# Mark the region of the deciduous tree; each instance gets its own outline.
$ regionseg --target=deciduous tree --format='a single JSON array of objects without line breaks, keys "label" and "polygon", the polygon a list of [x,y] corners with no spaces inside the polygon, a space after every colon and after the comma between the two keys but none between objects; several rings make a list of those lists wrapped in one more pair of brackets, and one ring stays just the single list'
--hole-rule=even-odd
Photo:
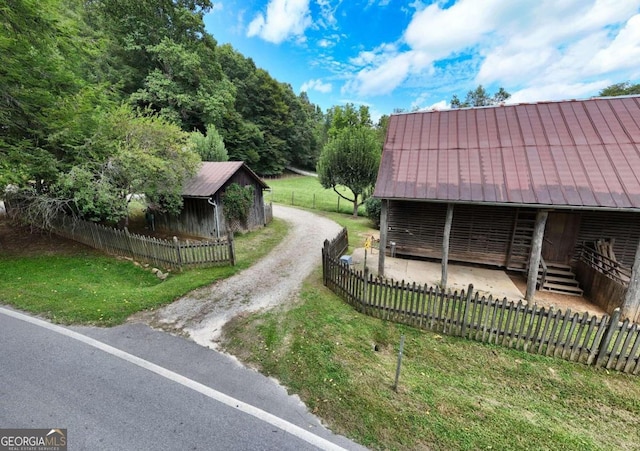
[{"label": "deciduous tree", "polygon": [[59,198],[72,200],[77,214],[87,220],[116,222],[126,217],[127,205],[133,194],[144,194],[149,202],[166,211],[177,214],[182,206],[181,192],[184,181],[195,174],[200,164],[200,159],[189,143],[189,134],[181,131],[179,127],[157,116],[137,114],[125,105],[105,114],[98,130],[84,149],[86,159],[62,174],[57,184],[52,187],[52,194]]},{"label": "deciduous tree", "polygon": [[511,96],[504,88],[500,87],[498,91],[492,95],[488,93],[482,85],[480,85],[474,90],[469,90],[463,103],[455,94],[452,98],[450,102],[452,108],[458,108],[475,107],[495,105],[505,101]]},{"label": "deciduous tree", "polygon": [[628,82],[623,82],[614,84],[607,87],[600,91],[599,96],[614,96],[631,95],[640,94],[640,83],[632,84]]},{"label": "deciduous tree", "polygon": [[[319,180],[323,187],[332,189],[341,197],[353,203],[353,215],[358,216],[358,208],[368,196],[375,183],[381,155],[381,146],[374,130],[368,127],[359,126],[345,128],[338,132],[336,136],[330,139],[323,149],[318,162],[317,169]],[[338,186],[346,186],[351,192],[354,197],[348,198],[338,190]]]}]

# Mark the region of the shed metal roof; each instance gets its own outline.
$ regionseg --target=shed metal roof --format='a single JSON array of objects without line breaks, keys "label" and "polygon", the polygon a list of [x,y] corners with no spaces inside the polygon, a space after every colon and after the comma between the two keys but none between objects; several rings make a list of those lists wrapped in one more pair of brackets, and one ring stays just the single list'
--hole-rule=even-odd
[{"label": "shed metal roof", "polygon": [[411,113],[391,116],[374,195],[379,198],[425,200],[450,202],[531,205],[572,208],[640,209],[640,96],[589,99]]},{"label": "shed metal roof", "polygon": [[243,168],[261,185],[263,189],[269,188],[252,170],[241,161],[230,161],[228,162],[203,162],[198,174],[186,182],[182,190],[183,197],[209,197],[213,195],[237,172]]}]

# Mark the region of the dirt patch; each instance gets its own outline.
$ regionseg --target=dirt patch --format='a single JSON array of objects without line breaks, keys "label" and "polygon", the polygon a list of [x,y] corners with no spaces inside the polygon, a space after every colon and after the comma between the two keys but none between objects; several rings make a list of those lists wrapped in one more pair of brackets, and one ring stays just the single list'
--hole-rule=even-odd
[{"label": "dirt patch", "polygon": [[[582,313],[587,312],[591,315],[595,315],[600,316],[605,314],[605,311],[582,296],[578,296],[566,295],[537,290],[535,294],[534,298],[537,305],[546,309],[552,307],[556,310],[562,310],[564,313],[568,309],[575,313]],[[522,275],[509,273],[508,275],[521,292],[525,293],[527,284],[526,280]]]},{"label": "dirt patch", "polygon": [[67,256],[76,255],[85,255],[91,253],[99,252],[87,246],[74,241],[63,238],[51,233],[25,226],[16,224],[8,220],[6,216],[0,216],[0,254],[11,256],[22,256],[63,255]]}]

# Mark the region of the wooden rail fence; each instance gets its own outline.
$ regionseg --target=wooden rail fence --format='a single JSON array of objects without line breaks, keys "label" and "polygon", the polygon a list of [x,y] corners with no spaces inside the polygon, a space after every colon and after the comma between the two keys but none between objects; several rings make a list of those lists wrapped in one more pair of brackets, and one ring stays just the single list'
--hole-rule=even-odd
[{"label": "wooden rail fence", "polygon": [[156,266],[178,270],[185,268],[235,264],[235,254],[233,238],[230,234],[226,239],[197,242],[180,241],[175,237],[170,241],[130,233],[127,229],[121,230],[107,227],[90,222],[64,217],[57,222],[52,231],[56,234],[106,252],[112,254],[128,257],[149,263]]},{"label": "wooden rail fence", "polygon": [[640,326],[627,320],[620,322],[620,310],[616,309],[611,316],[605,315],[598,317],[558,310],[541,308],[524,303],[485,297],[473,292],[473,286],[459,292],[446,292],[437,288],[373,277],[368,271],[357,271],[338,260],[347,234],[344,230],[335,240],[325,241],[323,251],[323,278],[326,286],[362,313],[382,319],[485,343],[491,343],[532,353],[549,356],[637,375],[640,371]]}]

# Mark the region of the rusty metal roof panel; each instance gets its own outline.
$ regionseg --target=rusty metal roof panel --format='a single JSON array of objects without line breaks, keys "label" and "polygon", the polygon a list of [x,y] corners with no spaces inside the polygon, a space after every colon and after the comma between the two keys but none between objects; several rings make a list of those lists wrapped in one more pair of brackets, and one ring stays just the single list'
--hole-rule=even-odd
[{"label": "rusty metal roof panel", "polygon": [[376,197],[459,202],[474,202],[583,208],[640,209],[640,96],[619,97],[426,112],[395,115],[391,117],[375,192]]},{"label": "rusty metal roof panel", "polygon": [[227,162],[203,162],[197,174],[185,183],[182,190],[183,197],[209,197],[216,193],[234,174],[240,170],[244,170],[264,188],[269,188],[252,170],[241,161],[231,161]]}]

